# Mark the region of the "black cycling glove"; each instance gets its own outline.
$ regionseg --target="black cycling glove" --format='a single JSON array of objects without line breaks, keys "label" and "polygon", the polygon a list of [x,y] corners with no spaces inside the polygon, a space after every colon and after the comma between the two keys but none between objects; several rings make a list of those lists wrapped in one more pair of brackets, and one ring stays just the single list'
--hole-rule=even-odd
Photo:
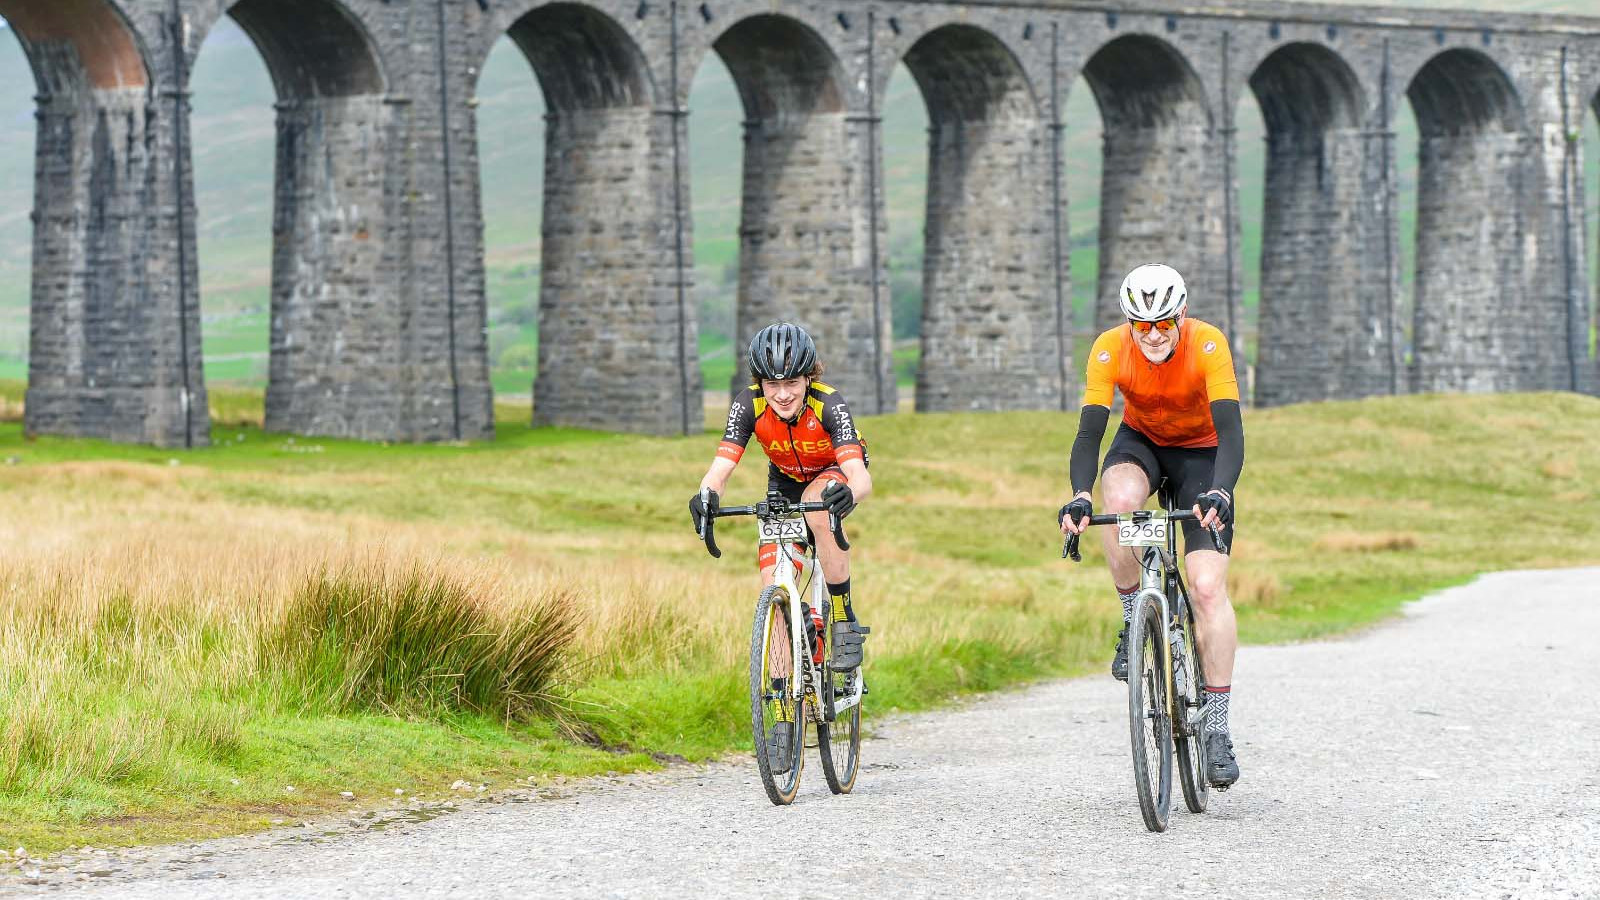
[{"label": "black cycling glove", "polygon": [[855,498],[848,485],[833,480],[822,491],[821,500],[828,504],[831,513],[841,521],[855,508]]},{"label": "black cycling glove", "polygon": [[1058,526],[1069,517],[1074,523],[1092,516],[1093,512],[1092,502],[1088,499],[1082,498],[1076,498],[1058,510]]},{"label": "black cycling glove", "polygon": [[1231,500],[1224,491],[1214,489],[1200,495],[1197,502],[1202,520],[1209,511],[1216,509],[1217,521],[1222,527],[1231,526],[1233,518],[1233,508]]},{"label": "black cycling glove", "polygon": [[[694,529],[697,535],[702,533],[702,523],[707,511],[707,505],[702,500],[701,494],[697,491],[689,502],[689,508]],[[707,491],[706,495],[709,499],[709,508],[712,513],[716,512],[719,507],[719,496],[716,491]]]}]

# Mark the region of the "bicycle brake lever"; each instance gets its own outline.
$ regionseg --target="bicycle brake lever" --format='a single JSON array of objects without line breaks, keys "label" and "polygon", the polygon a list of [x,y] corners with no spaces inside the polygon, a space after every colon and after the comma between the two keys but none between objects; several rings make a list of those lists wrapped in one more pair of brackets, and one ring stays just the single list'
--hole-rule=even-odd
[{"label": "bicycle brake lever", "polygon": [[704,510],[700,535],[704,541],[709,554],[714,558],[720,558],[721,552],[714,539],[714,522],[716,511],[710,503],[709,490],[702,490],[702,506]]},{"label": "bicycle brake lever", "polygon": [[1212,526],[1207,529],[1210,535],[1215,550],[1220,553],[1227,553],[1218,528]]},{"label": "bicycle brake lever", "polygon": [[1069,534],[1064,542],[1062,554],[1062,558],[1069,558],[1074,562],[1081,562],[1081,555],[1079,551],[1079,535],[1075,534]]},{"label": "bicycle brake lever", "polygon": [[830,512],[829,517],[830,531],[834,536],[841,550],[845,551],[849,551],[851,545],[846,537],[842,526],[842,522],[836,514]]}]

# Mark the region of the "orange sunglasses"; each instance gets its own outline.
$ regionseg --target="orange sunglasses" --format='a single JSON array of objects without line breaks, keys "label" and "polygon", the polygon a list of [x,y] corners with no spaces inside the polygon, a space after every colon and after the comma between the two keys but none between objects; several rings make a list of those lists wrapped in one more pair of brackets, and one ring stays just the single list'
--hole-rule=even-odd
[{"label": "orange sunglasses", "polygon": [[1179,323],[1179,317],[1172,317],[1151,322],[1149,321],[1129,320],[1131,326],[1137,333],[1146,334],[1154,327],[1159,330],[1164,332],[1176,329]]}]

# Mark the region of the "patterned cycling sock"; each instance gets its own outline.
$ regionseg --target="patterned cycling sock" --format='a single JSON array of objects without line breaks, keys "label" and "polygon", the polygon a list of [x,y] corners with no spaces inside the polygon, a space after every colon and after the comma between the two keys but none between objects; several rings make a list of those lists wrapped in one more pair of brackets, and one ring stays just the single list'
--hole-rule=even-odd
[{"label": "patterned cycling sock", "polygon": [[1134,601],[1140,589],[1136,586],[1133,588],[1125,590],[1119,587],[1117,590],[1123,607],[1124,625],[1131,623]]},{"label": "patterned cycling sock", "polygon": [[831,600],[831,622],[856,621],[855,615],[851,606],[851,582],[849,578],[838,584],[828,583],[827,586]]},{"label": "patterned cycling sock", "polygon": [[1205,686],[1208,701],[1206,731],[1210,733],[1227,733],[1229,729],[1228,717],[1229,701],[1231,694],[1231,685],[1222,686]]}]

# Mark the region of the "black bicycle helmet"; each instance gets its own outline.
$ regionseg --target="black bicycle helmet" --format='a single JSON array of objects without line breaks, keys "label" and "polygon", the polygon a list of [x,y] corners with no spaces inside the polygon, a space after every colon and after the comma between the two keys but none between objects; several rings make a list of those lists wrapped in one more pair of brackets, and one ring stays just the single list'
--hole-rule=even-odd
[{"label": "black bicycle helmet", "polygon": [[761,329],[753,338],[749,347],[749,357],[752,374],[759,380],[785,380],[808,374],[813,370],[816,364],[816,351],[814,343],[805,330],[791,323],[779,322]]}]

